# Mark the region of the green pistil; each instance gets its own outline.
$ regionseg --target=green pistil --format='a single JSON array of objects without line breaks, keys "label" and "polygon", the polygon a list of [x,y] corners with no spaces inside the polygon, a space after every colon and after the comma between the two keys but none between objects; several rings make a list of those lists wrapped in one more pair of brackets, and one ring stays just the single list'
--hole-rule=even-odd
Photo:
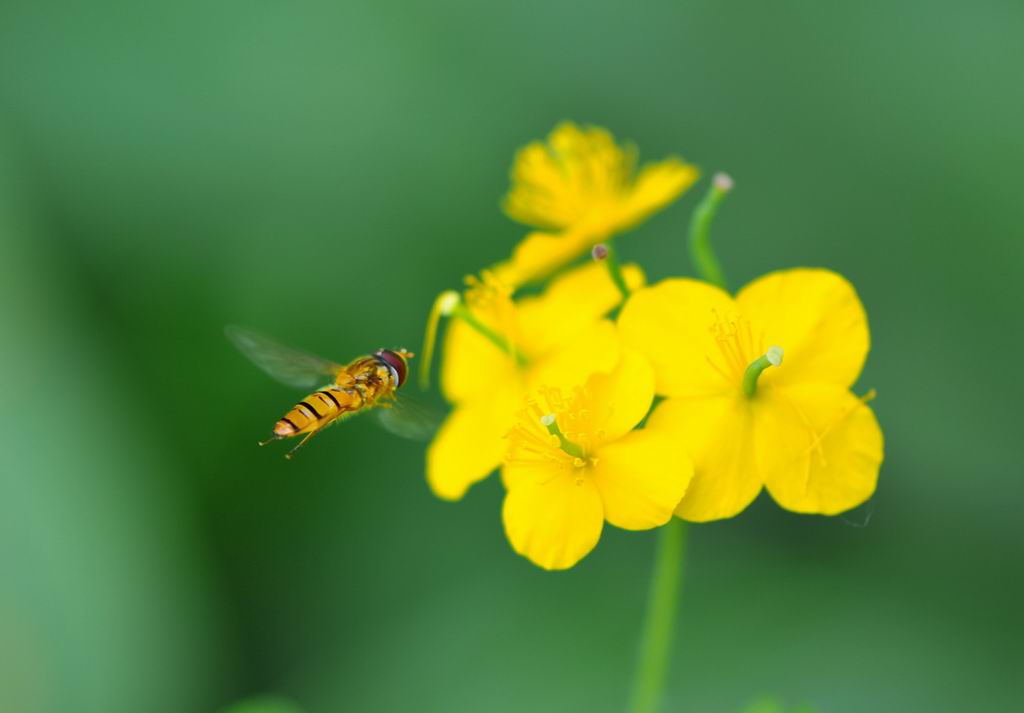
[{"label": "green pistil", "polygon": [[546,428],[550,434],[556,436],[559,440],[561,449],[568,454],[576,458],[583,460],[585,456],[583,449],[577,444],[567,439],[558,426],[556,417],[552,413],[541,418],[541,422]]},{"label": "green pistil", "polygon": [[771,366],[781,366],[783,354],[783,349],[774,345],[768,349],[766,354],[753,361],[746,369],[743,378],[742,387],[744,392],[749,398],[755,394],[759,377],[764,370]]}]

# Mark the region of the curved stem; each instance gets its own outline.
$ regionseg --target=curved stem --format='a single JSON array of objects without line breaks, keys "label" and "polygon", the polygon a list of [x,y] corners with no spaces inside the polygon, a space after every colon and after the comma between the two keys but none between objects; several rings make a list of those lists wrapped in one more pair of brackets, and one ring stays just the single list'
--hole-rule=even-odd
[{"label": "curved stem", "polygon": [[623,302],[630,297],[630,290],[622,271],[620,262],[612,240],[608,240],[605,244],[605,255],[603,259],[606,265],[612,280],[620,292]]},{"label": "curved stem", "polygon": [[710,229],[721,200],[732,190],[732,179],[720,172],[714,177],[711,188],[695,210],[690,224],[689,239],[689,248],[692,262],[701,278],[723,289],[728,289],[724,273],[710,243]]},{"label": "curved stem", "polygon": [[[658,713],[662,700],[664,687],[675,631],[679,596],[685,565],[686,522],[674,517],[660,528],[641,643],[640,654],[634,679],[629,708],[630,713]],[[715,176],[710,190],[695,210],[690,226],[689,247],[695,269],[702,279],[723,289],[728,289],[724,274],[710,243],[710,229],[719,204],[732,188],[732,179],[721,173]]]},{"label": "curved stem", "polygon": [[425,391],[429,386],[432,363],[440,321],[443,316],[448,316],[461,299],[460,295],[452,290],[448,290],[438,295],[434,302],[429,315],[425,333],[423,347],[421,351],[420,372],[420,388]]},{"label": "curved stem", "polygon": [[638,661],[629,708],[630,713],[657,713],[660,707],[675,630],[678,602],[685,562],[686,523],[674,516],[670,522],[660,528]]}]

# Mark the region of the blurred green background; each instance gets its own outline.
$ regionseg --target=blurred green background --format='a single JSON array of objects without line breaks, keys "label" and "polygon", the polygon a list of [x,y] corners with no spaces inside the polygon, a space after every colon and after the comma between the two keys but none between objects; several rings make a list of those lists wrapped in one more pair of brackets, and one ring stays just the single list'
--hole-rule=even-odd
[{"label": "blurred green background", "polygon": [[[874,502],[841,520],[789,515],[764,498],[738,519],[692,528],[689,570],[667,710],[732,713],[765,693],[826,712],[1012,710],[1022,699],[1021,396],[1024,119],[1024,4],[1010,0],[915,2],[432,3],[44,3],[4,0],[0,19],[0,710],[21,713],[210,713],[245,697],[285,695],[307,711],[621,711],[632,670],[654,536],[607,530],[597,551],[568,574],[546,574],[511,553],[500,529],[501,485],[492,478],[457,505],[434,500],[422,479],[422,445],[396,441],[359,418],[319,439],[293,462],[255,444],[297,395],[249,366],[222,337],[225,323],[246,324],[340,360],[383,345],[417,347],[431,298],[507,252],[524,231],[497,210],[514,150],[566,118],[602,125],[638,143],[646,159],[678,152],[706,170],[729,170],[738,184],[716,223],[716,243],[734,285],[788,265],[826,265],[852,278],[868,308],[875,343],[860,388],[876,387],[888,454]],[[688,270],[682,235],[702,185],[618,245],[655,278]]]}]

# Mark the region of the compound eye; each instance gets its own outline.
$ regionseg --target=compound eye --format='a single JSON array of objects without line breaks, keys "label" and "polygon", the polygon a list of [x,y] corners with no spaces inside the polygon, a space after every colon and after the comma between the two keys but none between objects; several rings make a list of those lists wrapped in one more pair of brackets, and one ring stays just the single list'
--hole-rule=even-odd
[{"label": "compound eye", "polygon": [[402,355],[391,350],[382,349],[375,354],[387,363],[387,364],[393,368],[397,378],[396,388],[400,387],[405,382],[407,374],[407,365],[406,361]]}]

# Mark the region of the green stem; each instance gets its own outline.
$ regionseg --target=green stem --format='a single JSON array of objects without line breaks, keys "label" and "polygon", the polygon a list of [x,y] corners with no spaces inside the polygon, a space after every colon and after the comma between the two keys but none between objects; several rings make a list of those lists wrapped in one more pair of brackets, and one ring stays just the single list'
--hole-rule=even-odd
[{"label": "green stem", "polygon": [[622,270],[621,265],[612,241],[610,240],[603,244],[605,250],[603,260],[606,265],[612,280],[620,292],[624,302],[630,295],[630,291]]},{"label": "green stem", "polygon": [[732,189],[732,180],[727,175],[720,173],[715,175],[710,189],[695,210],[690,224],[689,239],[689,247],[691,259],[698,273],[704,280],[724,289],[728,289],[724,273],[710,243],[710,230],[720,202]]},{"label": "green stem", "polygon": [[529,362],[523,354],[513,349],[507,340],[500,334],[479,320],[462,301],[452,308],[451,315],[460,319],[494,344],[498,348],[514,358],[520,366],[526,366]]},{"label": "green stem", "polygon": [[686,523],[674,516],[671,521],[659,529],[657,546],[641,643],[639,659],[635,675],[629,708],[630,713],[657,713],[661,703],[675,629],[679,595],[685,562]]},{"label": "green stem", "polygon": [[[677,606],[685,562],[686,524],[674,516],[666,525],[660,528],[641,643],[640,656],[635,674],[629,709],[630,713],[657,713],[661,703],[675,629]],[[727,290],[724,274],[710,244],[710,229],[719,204],[732,188],[732,180],[724,174],[717,174],[713,180],[711,188],[696,209],[690,224],[689,243],[690,254],[695,268],[703,280]]]}]

